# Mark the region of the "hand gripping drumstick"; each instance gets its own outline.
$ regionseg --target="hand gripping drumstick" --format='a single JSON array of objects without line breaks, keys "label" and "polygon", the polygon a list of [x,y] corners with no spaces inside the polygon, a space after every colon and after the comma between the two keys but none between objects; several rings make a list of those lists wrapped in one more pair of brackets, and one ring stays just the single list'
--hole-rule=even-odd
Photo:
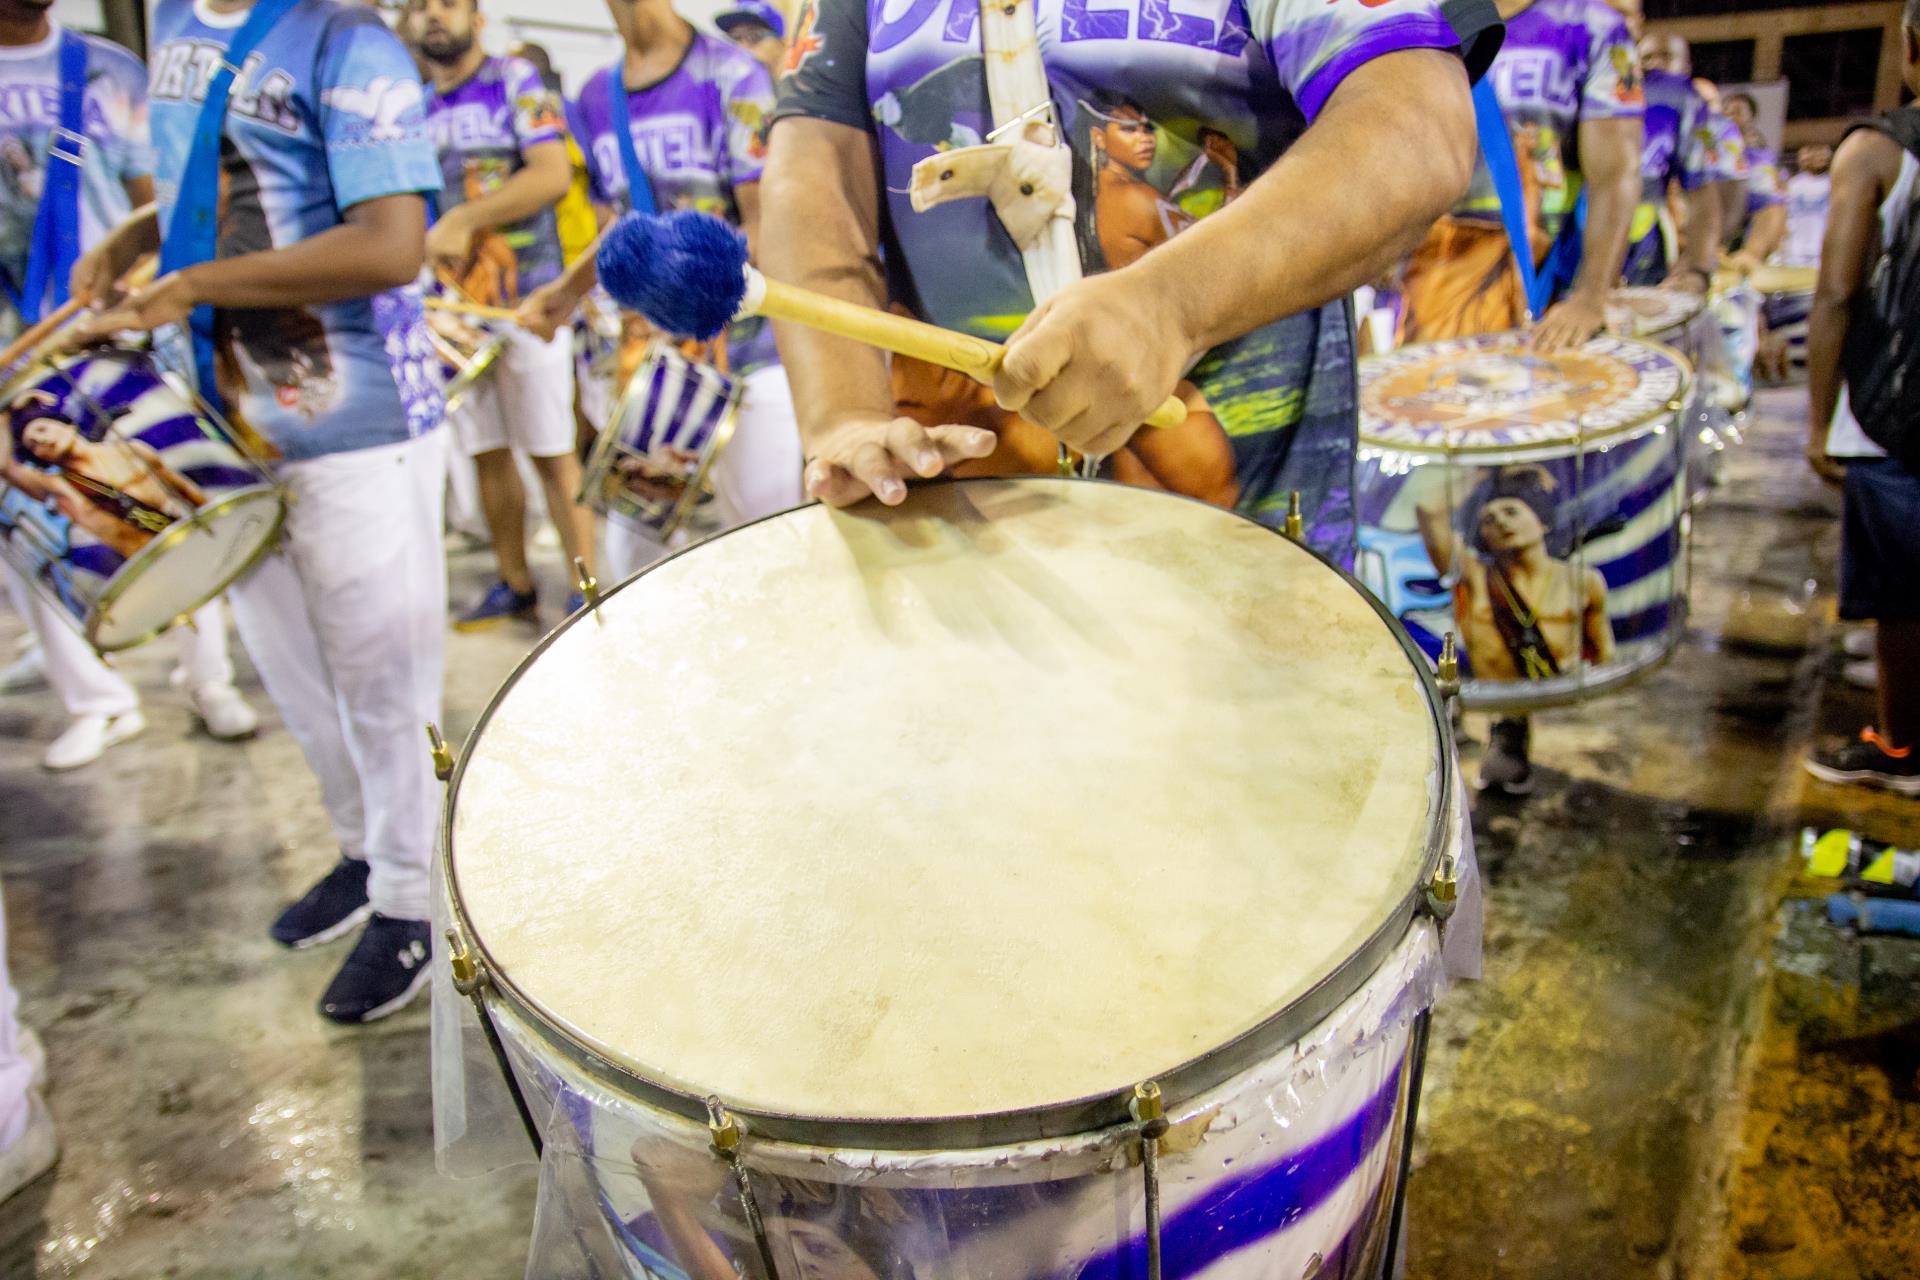
[{"label": "hand gripping drumstick", "polygon": [[[35,363],[57,346],[61,334],[85,307],[82,298],[74,297],[22,333],[0,353],[0,372],[10,369],[17,363]],[[158,256],[148,255],[130,270],[123,282],[128,292],[139,290],[154,279],[158,264]]]},{"label": "hand gripping drumstick", "polygon": [[[790,321],[953,370],[990,385],[1005,353],[999,344],[768,279],[746,262],[745,242],[734,229],[713,216],[684,211],[660,217],[629,214],[609,230],[595,258],[600,281],[617,303],[639,312],[662,331],[708,340],[736,318],[755,315]],[[1189,412],[1180,398],[1169,396],[1147,419],[1148,426],[1169,427],[1183,423]]]}]

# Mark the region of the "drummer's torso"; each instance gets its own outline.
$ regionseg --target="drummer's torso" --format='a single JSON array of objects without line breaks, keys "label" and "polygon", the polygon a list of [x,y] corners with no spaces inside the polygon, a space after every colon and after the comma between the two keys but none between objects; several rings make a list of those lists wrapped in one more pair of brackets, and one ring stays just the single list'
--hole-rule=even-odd
[{"label": "drummer's torso", "polygon": [[[46,159],[60,111],[59,32],[58,28],[47,40],[32,46],[0,48],[0,266],[15,283],[24,280],[35,221],[45,188]],[[89,141],[82,158],[79,208],[81,247],[89,246],[130,212],[123,180],[151,172],[144,66],[125,50],[95,36],[78,35],[87,45],[87,79],[82,105],[83,130]],[[0,302],[0,315],[9,310]]]},{"label": "drummer's torso", "polygon": [[[405,50],[371,10],[327,0],[303,0],[276,24],[246,61],[248,74],[230,98],[221,148],[218,257],[282,248],[340,225],[345,208],[377,196],[436,190],[441,181],[426,126],[423,88]],[[218,317],[217,342],[223,394],[286,458],[300,458],[401,441],[435,426],[441,414],[437,375],[417,287],[410,286],[324,306],[269,309]],[[172,218],[207,82],[234,34],[233,24],[184,0],[163,0],[155,12],[151,89],[157,189],[163,226]]]},{"label": "drummer's torso", "polygon": [[[546,142],[563,142],[565,125],[558,96],[547,89],[532,66],[519,58],[489,57],[471,78],[445,93],[428,92],[428,125],[439,155],[443,184],[438,206],[442,212],[462,202],[492,194],[525,166],[524,148]],[[487,297],[476,294],[473,300],[490,305],[511,304],[525,293],[556,278],[563,264],[554,211],[548,207],[517,223],[483,232],[481,238],[498,243],[511,253],[514,267],[510,280],[503,275]]]}]

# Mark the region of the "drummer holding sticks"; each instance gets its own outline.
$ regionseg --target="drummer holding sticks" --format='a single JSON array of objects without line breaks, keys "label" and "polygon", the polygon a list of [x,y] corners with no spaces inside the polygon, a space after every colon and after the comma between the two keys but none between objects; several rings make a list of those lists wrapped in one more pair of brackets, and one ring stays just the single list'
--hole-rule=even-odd
[{"label": "drummer holding sticks", "polygon": [[[85,287],[75,303],[69,300],[69,277],[77,255],[154,194],[145,69],[127,50],[104,39],[66,30],[50,18],[51,0],[0,0],[0,76],[13,90],[17,113],[0,117],[0,146],[10,158],[0,166],[0,333],[13,321],[22,329],[86,301]],[[63,613],[38,596],[10,561],[2,567],[10,599],[31,630],[37,645],[0,674],[0,692],[29,687],[44,676],[72,720],[47,749],[42,763],[55,771],[80,767],[145,729],[138,691],[95,653]],[[223,739],[245,738],[257,729],[258,716],[234,688],[224,614],[217,601],[195,612],[192,626],[180,629],[177,681],[186,687],[191,706],[213,736]],[[56,146],[55,132],[69,97],[85,138],[75,146]],[[0,380],[20,371],[0,369]]]},{"label": "drummer holding sticks", "polygon": [[[1469,82],[1498,40],[1490,4],[1409,0],[1261,0],[1246,9],[1223,5],[1153,23],[1146,5],[1090,9],[1067,0],[1038,0],[1033,10],[1056,129],[1071,149],[1073,237],[1080,261],[1052,264],[1077,277],[1039,305],[1023,254],[986,200],[960,200],[916,213],[907,197],[916,163],[994,131],[984,114],[979,7],[915,5],[885,17],[860,0],[814,0],[796,21],[770,143],[761,249],[767,276],[871,307],[900,302],[934,323],[1009,343],[995,388],[998,401],[1085,455],[1113,455],[1184,378],[1198,385],[1232,442],[1241,511],[1278,525],[1293,491],[1301,494],[1309,541],[1338,560],[1351,558],[1354,532],[1350,479],[1356,444],[1354,357],[1345,297],[1399,259],[1468,185],[1474,148]],[[800,407],[808,492],[833,504],[904,501],[907,484],[993,450],[992,432],[961,425],[923,426],[897,415],[887,362],[874,348],[786,324],[778,335]],[[1095,185],[1109,137],[1122,133],[1160,161],[1140,170],[1177,230],[1123,266],[1105,271],[1103,222],[1127,212]]]},{"label": "drummer holding sticks", "polygon": [[[83,338],[191,324],[201,394],[219,398],[280,454],[274,472],[290,493],[285,542],[229,592],[247,651],[314,771],[342,854],[333,867],[275,921],[270,934],[287,947],[318,945],[367,924],[319,1003],[326,1019],[359,1024],[394,1013],[420,991],[430,968],[429,869],[438,794],[421,726],[439,720],[447,598],[441,510],[445,471],[441,397],[417,279],[425,258],[426,194],[441,186],[417,72],[407,52],[370,7],[331,0],[161,0],[154,11],[151,89],[159,206],[142,209],[80,263],[77,278],[104,283],[140,254],[161,249],[165,273],[83,327]],[[244,82],[233,83],[233,64],[249,68]]]}]

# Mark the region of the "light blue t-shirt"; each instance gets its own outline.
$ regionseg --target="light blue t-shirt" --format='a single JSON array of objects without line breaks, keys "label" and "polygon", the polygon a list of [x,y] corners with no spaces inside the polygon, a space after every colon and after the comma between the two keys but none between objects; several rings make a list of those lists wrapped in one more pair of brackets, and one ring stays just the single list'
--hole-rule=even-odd
[{"label": "light blue t-shirt", "polygon": [[[131,212],[125,180],[150,175],[154,169],[148,122],[146,71],[137,58],[120,46],[94,36],[80,35],[87,48],[87,70],[82,119],[88,142],[83,151],[79,208],[81,250],[90,247]],[[0,47],[0,267],[16,287],[24,285],[37,212],[45,188],[47,156],[60,105],[59,52],[62,31],[57,24],[47,38],[30,46]],[[0,331],[17,318],[0,294]]]},{"label": "light blue t-shirt", "polygon": [[[441,186],[439,163],[426,126],[423,88],[410,56],[370,7],[331,0],[302,0],[276,23],[247,58],[230,96],[222,148],[217,254],[220,258],[291,245],[342,224],[345,209],[392,194],[436,192]],[[227,406],[291,461],[404,441],[436,426],[442,414],[437,360],[428,339],[420,290],[411,285],[328,305],[215,313],[216,364]],[[161,226],[169,226],[206,86],[247,12],[219,13],[191,0],[157,0],[152,31],[151,114]]]}]

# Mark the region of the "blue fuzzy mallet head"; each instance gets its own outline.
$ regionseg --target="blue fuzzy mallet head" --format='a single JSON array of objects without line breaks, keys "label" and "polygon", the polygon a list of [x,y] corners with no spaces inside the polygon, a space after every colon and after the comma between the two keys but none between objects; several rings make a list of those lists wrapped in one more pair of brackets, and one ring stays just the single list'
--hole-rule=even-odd
[{"label": "blue fuzzy mallet head", "polygon": [[665,333],[707,340],[717,336],[733,319],[745,295],[746,240],[737,230],[712,215],[682,210],[662,217],[631,213],[622,218],[607,235],[595,259],[600,282],[617,304],[640,313]]}]

